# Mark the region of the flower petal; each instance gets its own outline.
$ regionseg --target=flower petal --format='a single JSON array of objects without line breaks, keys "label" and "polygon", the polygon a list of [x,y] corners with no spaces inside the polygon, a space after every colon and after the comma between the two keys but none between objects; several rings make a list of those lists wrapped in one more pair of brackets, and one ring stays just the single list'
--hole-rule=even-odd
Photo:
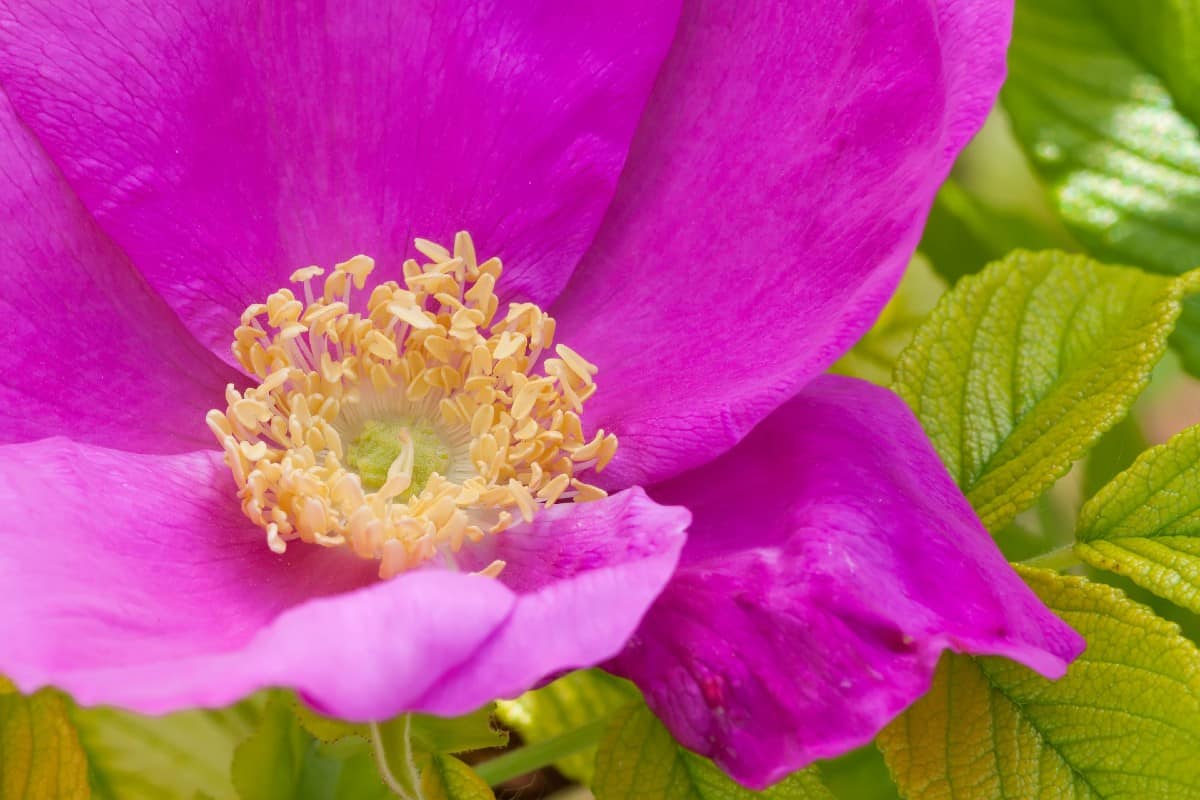
[{"label": "flower petal", "polygon": [[66,434],[81,440],[126,449],[154,452],[174,452],[212,446],[212,439],[203,422],[205,411],[222,401],[224,385],[237,376],[197,343],[168,308],[146,285],[121,252],[99,230],[30,133],[20,123],[0,91],[0,244],[5,260],[5,276],[0,291],[4,320],[0,327],[0,444]]},{"label": "flower petal", "polygon": [[605,224],[555,308],[561,339],[599,364],[602,391],[590,402],[590,422],[619,433],[623,444],[609,472],[609,485],[649,484],[716,457],[834,360],[867,329],[893,290],[918,240],[929,205],[955,154],[983,121],[1004,76],[1004,55],[1010,28],[1011,2],[991,0],[859,0],[804,5],[754,0],[748,3],[690,2],[629,154],[629,160]]},{"label": "flower petal", "polygon": [[[469,568],[480,569],[496,558],[507,562],[499,579],[519,594],[515,608],[505,627],[453,675],[447,676],[420,703],[428,711],[443,714],[464,713],[495,697],[513,697],[545,677],[572,668],[591,666],[618,653],[673,574],[691,516],[685,508],[660,506],[649,499],[641,489],[631,489],[603,500],[577,504],[559,504],[541,513],[532,523],[489,540],[486,546],[470,552]],[[478,688],[482,683],[495,688],[490,697],[481,697]]]},{"label": "flower petal", "polygon": [[1007,564],[934,453],[913,415],[891,392],[850,378],[824,377],[759,425],[741,445],[720,459],[655,489],[656,500],[689,505],[695,517],[679,570],[613,668],[641,685],[649,702],[684,745],[711,756],[741,783],[761,788],[816,759],[835,756],[867,742],[898,713],[928,689],[937,659],[943,649],[1011,657],[1049,677],[1058,677],[1083,647],[1083,640],[1047,610]]},{"label": "flower petal", "polygon": [[481,253],[506,260],[505,292],[546,303],[555,296],[594,235],[678,16],[678,2],[480,4],[466,0],[434,3],[363,1],[340,4],[211,2],[82,3],[70,0],[10,9],[0,27],[0,75],[15,105],[100,223],[201,339],[224,357],[239,312],[277,288],[299,266],[337,262],[364,251],[397,271],[414,235],[447,241],[461,228],[472,232]]},{"label": "flower petal", "polygon": [[[375,565],[341,551],[293,544],[282,558],[267,550],[262,532],[243,519],[231,479],[215,453],[143,456],[51,439],[0,448],[0,504],[9,520],[0,544],[0,642],[0,670],[27,691],[49,683],[65,689],[85,704],[112,703],[150,714],[197,705],[223,705],[266,685],[292,686],[320,709],[350,719],[384,718],[407,709],[471,709],[501,694],[517,694],[554,672],[602,660],[618,650],[668,578],[678,555],[687,512],[657,507],[639,492],[547,513],[520,542],[521,528],[503,534],[514,541],[495,550],[511,559],[513,586],[477,575],[433,569],[378,582]],[[547,645],[549,623],[576,625],[578,634]],[[547,547],[541,567],[535,559]]]}]

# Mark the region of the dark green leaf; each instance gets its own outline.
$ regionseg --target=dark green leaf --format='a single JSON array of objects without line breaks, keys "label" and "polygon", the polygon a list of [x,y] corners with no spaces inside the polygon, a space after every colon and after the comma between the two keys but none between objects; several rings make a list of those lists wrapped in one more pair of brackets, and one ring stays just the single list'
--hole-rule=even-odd
[{"label": "dark green leaf", "polygon": [[1096,7],[1107,26],[1121,43],[1126,46],[1164,82],[1181,111],[1193,121],[1200,120],[1200,3],[1195,0],[1160,0],[1156,2],[1133,3],[1126,0],[1095,0]]},{"label": "dark green leaf", "polygon": [[[1009,79],[1002,94],[1015,134],[1051,190],[1051,201],[1072,233],[1098,257],[1175,275],[1200,265],[1200,135],[1193,114],[1197,113],[1195,43],[1196,18],[1194,1],[1139,3],[1126,0],[1019,0],[1009,62]],[[1173,341],[1191,372],[1200,374],[1200,303],[1189,301]],[[1189,42],[1182,50],[1171,42]]]}]

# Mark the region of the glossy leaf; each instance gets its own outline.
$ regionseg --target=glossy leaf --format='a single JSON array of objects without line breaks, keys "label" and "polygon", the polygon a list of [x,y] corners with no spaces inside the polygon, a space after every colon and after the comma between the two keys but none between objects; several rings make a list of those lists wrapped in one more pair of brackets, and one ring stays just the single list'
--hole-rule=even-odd
[{"label": "glossy leaf", "polygon": [[[1009,77],[1002,96],[1016,136],[1050,189],[1052,203],[1071,232],[1099,257],[1168,274],[1177,274],[1200,265],[1200,142],[1196,47],[1197,8],[1194,2],[1131,3],[1125,0],[1019,0],[1009,58]],[[1200,372],[1200,302],[1190,302],[1174,340],[1191,372]]]},{"label": "glossy leaf", "polygon": [[998,531],[1032,503],[1123,416],[1147,383],[1180,310],[1181,297],[1200,280],[1200,272],[1174,279],[1127,268],[1102,265],[1083,257],[1051,251],[1039,253],[1018,252],[963,280],[940,301],[897,362],[894,387],[916,413],[943,460],[989,530]]},{"label": "glossy leaf", "polygon": [[1131,3],[1126,0],[1096,0],[1095,7],[1121,44],[1129,47],[1137,58],[1151,67],[1166,85],[1182,111],[1193,120],[1200,120],[1200,2],[1196,0],[1168,0],[1150,3]]},{"label": "glossy leaf", "polygon": [[157,800],[192,800],[200,790],[215,798],[232,798],[235,793],[230,778],[230,768],[235,748],[257,727],[265,702],[262,697],[219,711],[187,711],[160,717],[143,716],[110,708],[72,708],[71,715],[88,758],[93,797],[108,800],[152,799]]},{"label": "glossy leaf", "polygon": [[995,798],[1054,798],[1064,800],[1112,798],[1200,798],[1200,652],[1175,627],[1111,587],[1039,570],[1022,570],[1026,580],[1050,607],[1088,639],[1088,649],[1071,667],[1066,677],[1053,683],[1012,662],[995,658],[943,657],[930,692],[883,732],[878,740],[903,796],[912,800],[991,800]]},{"label": "glossy leaf", "polygon": [[66,701],[53,691],[44,690],[27,697],[12,691],[0,693],[0,800],[82,800],[89,797],[86,756],[68,714]]},{"label": "glossy leaf", "polygon": [[680,747],[662,724],[642,702],[628,706],[614,715],[597,754],[595,778],[592,788],[597,800],[629,800],[634,797],[650,800],[748,800],[759,797],[769,800],[835,800],[812,769],[797,773],[763,792],[753,792],[734,782],[710,761]]},{"label": "glossy leaf", "polygon": [[1096,567],[1124,575],[1143,587],[1192,611],[1200,612],[1200,427],[1193,427],[1176,436],[1168,443],[1144,452],[1131,466],[1098,492],[1081,510],[1078,526],[1076,551],[1082,559]]},{"label": "glossy leaf", "polygon": [[[542,688],[525,693],[513,701],[503,701],[497,704],[497,714],[504,723],[519,733],[524,741],[531,744],[547,740],[610,716],[616,711],[635,702],[640,702],[640,694],[630,683],[598,670],[585,670],[571,673]],[[559,761],[554,765],[563,774],[586,784],[591,783],[596,748],[589,748]]]}]

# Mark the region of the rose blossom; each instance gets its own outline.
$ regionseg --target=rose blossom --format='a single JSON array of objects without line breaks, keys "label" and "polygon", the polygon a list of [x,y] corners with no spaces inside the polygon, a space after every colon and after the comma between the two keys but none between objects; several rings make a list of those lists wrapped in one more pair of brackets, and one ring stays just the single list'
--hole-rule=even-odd
[{"label": "rose blossom", "polygon": [[0,669],[26,690],[53,683],[85,703],[111,703],[146,712],[229,703],[265,685],[291,686],[321,710],[350,719],[381,719],[411,709],[451,715],[524,690],[564,670],[600,663],[635,680],[676,737],[754,787],[862,743],[927,688],[941,650],[1010,656],[1053,678],[1082,647],[1079,638],[1046,610],[1008,567],[901,402],[886,390],[821,373],[867,329],[895,287],[953,157],[983,121],[1001,81],[1012,7],[996,0],[702,3],[351,3],[344,7],[175,0],[165,3],[18,2],[0,13],[0,61],[6,323],[0,330],[0,494],[7,520],[0,546]]}]

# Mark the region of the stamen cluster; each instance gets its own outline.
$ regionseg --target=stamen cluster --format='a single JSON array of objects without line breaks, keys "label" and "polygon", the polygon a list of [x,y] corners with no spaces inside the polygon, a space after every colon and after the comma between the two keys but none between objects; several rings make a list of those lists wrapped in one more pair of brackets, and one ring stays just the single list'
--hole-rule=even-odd
[{"label": "stamen cluster", "polygon": [[[239,363],[261,383],[244,391],[228,386],[226,411],[210,411],[207,418],[236,480],[244,514],[266,530],[270,549],[282,553],[293,539],[325,546],[347,546],[361,557],[380,560],[380,575],[386,578],[436,558],[451,561],[464,543],[506,530],[517,516],[529,522],[541,508],[565,499],[580,501],[605,497],[604,491],[577,478],[583,470],[601,470],[616,453],[616,437],[601,430],[585,438],[580,419],[584,402],[595,392],[595,367],[563,344],[553,347],[557,357],[541,358],[552,347],[554,320],[532,303],[513,303],[499,319],[495,287],[503,266],[497,258],[478,263],[470,236],[457,234],[453,251],[421,239],[415,245],[428,262],[405,261],[402,285],[390,280],[373,287],[363,309],[362,296],[375,262],[362,254],[336,266],[317,288],[313,283],[325,272],[316,266],[298,270],[290,279],[303,287],[302,298],[286,287],[245,310],[232,349]],[[381,485],[371,492],[347,462],[347,448],[370,424],[387,423],[397,430],[396,454]],[[409,434],[408,422],[439,439],[449,465],[428,475],[423,486],[414,484],[414,462],[421,461],[420,443]],[[484,571],[494,575],[504,565],[497,562]]]}]

